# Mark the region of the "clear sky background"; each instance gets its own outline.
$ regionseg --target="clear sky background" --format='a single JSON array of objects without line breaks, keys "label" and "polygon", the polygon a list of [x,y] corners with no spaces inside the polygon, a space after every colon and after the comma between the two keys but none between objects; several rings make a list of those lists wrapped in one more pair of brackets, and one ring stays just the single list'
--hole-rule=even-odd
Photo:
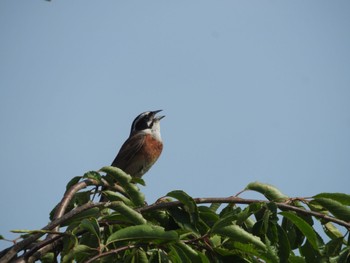
[{"label": "clear sky background", "polygon": [[[38,229],[47,224],[49,212],[61,199],[68,181],[73,177],[110,164],[129,133],[131,122],[142,111],[163,109],[166,116],[162,121],[163,154],[153,168],[144,176],[147,186],[142,188],[149,204],[174,189],[181,189],[195,197],[225,197],[239,192],[250,182],[257,181],[272,184],[289,196],[310,196],[322,192],[350,192],[350,1],[204,1],[70,1],[66,0],[36,1],[2,0],[0,4],[0,116],[1,120],[0,143],[1,188],[0,193],[0,234],[11,239],[10,229]],[[0,242],[0,248],[8,247],[10,243]],[[242,197],[253,197],[249,192]]]}]

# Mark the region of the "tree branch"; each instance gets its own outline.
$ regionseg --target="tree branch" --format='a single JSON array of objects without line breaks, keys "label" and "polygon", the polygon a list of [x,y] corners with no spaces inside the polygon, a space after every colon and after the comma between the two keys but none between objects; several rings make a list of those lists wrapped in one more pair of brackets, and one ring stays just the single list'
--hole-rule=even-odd
[{"label": "tree branch", "polygon": [[[108,206],[112,204],[113,203],[107,204],[109,203],[87,203],[77,208],[72,210],[66,214],[59,218],[58,218],[47,225],[40,230],[51,230],[55,228],[63,223],[69,219],[84,211],[91,209],[95,207],[104,206]],[[47,233],[44,232],[40,232],[30,236],[22,241],[19,242],[13,246],[11,248],[1,259],[2,260],[6,260],[3,262],[6,262],[10,260],[20,251],[26,248],[33,243],[33,242],[41,237]],[[52,239],[52,234],[51,237]]]},{"label": "tree branch", "polygon": [[[114,202],[104,202],[94,203],[90,202],[74,209],[65,214],[68,205],[76,192],[90,185],[96,185],[100,184],[95,180],[91,179],[87,179],[71,187],[65,194],[61,201],[57,206],[53,221],[41,229],[44,230],[57,231],[62,224],[73,217],[87,210],[97,207],[103,206],[108,207],[114,204]],[[61,242],[61,238],[56,238],[57,234],[49,234],[44,241],[38,243],[26,253],[16,260],[19,262],[32,262],[52,249]],[[291,205],[285,202],[274,202],[279,209],[294,211],[299,214],[308,215],[320,218],[326,221],[335,223],[346,228],[350,231],[350,223],[325,214],[305,209],[305,208]],[[223,204],[227,203],[236,204],[244,204],[248,205],[254,203],[273,203],[267,200],[247,199],[243,199],[239,197],[233,196],[232,197],[218,198],[193,198],[194,202],[198,204],[218,203]],[[19,251],[27,249],[31,244],[47,233],[43,231],[32,235],[9,248],[0,260],[0,262],[7,262],[13,259]],[[173,201],[169,202],[157,202],[153,204],[136,209],[141,214],[156,210],[165,210],[169,208],[184,205],[179,201]],[[103,253],[93,258],[89,262],[97,258],[122,251],[121,249],[127,249],[133,247],[127,246],[125,247]]]},{"label": "tree branch", "polygon": [[[318,218],[321,218],[327,221],[335,223],[344,227],[350,230],[350,222],[348,222],[317,212],[290,205],[284,202],[274,202],[279,209],[294,211],[300,214],[314,216]],[[242,204],[263,203],[272,203],[272,201],[264,200],[248,199],[244,199],[237,197],[231,196],[233,197],[219,198],[192,198],[196,204],[215,203],[225,203]],[[158,210],[164,210],[171,207],[180,206],[184,205],[179,201],[172,201],[170,202],[155,203],[144,207],[142,207],[135,210],[139,212],[144,213],[149,211]]]}]

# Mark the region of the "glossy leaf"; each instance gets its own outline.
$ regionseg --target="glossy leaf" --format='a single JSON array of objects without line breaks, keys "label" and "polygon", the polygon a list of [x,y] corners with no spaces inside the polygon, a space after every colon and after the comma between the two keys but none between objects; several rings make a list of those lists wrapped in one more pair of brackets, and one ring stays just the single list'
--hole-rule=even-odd
[{"label": "glossy leaf", "polygon": [[282,193],[275,187],[271,185],[257,182],[254,182],[247,185],[246,190],[251,190],[256,191],[264,195],[268,200],[273,201],[284,201],[288,199],[288,196],[287,196]]},{"label": "glossy leaf", "polygon": [[102,168],[101,167],[100,171],[107,173],[107,174],[112,176],[116,182],[120,183],[123,187],[125,183],[127,183],[131,182],[132,178],[131,176],[127,174],[122,170],[116,167],[108,166],[106,166]]},{"label": "glossy leaf", "polygon": [[68,220],[63,223],[62,226],[70,225],[71,224],[75,222],[78,223],[85,218],[95,217],[96,218],[99,216],[100,212],[99,208],[95,207],[88,210],[82,212],[74,216]]},{"label": "glossy leaf", "polygon": [[101,176],[98,172],[94,171],[90,171],[86,173],[83,176],[83,178],[93,179],[98,181],[99,183],[101,180]]},{"label": "glossy leaf", "polygon": [[278,238],[278,255],[280,259],[281,262],[287,262],[288,259],[290,255],[291,249],[287,235],[283,228],[279,225],[277,223],[276,228],[277,226]]},{"label": "glossy leaf", "polygon": [[198,231],[196,227],[193,223],[189,214],[181,207],[175,207],[168,209],[168,212],[172,218],[181,229],[188,230],[193,231],[191,232],[197,233]]},{"label": "glossy leaf", "polygon": [[126,205],[122,202],[118,201],[114,202],[113,201],[113,205],[110,208],[118,212],[124,216],[127,220],[129,222],[131,222],[136,225],[145,224],[147,223],[147,221],[141,214],[137,212],[133,209]]},{"label": "glossy leaf", "polygon": [[109,201],[121,201],[126,204],[126,205],[131,206],[133,205],[132,201],[125,196],[117,192],[109,190],[105,190],[104,189],[103,194]]},{"label": "glossy leaf", "polygon": [[321,205],[336,217],[342,220],[346,221],[350,221],[350,208],[337,201],[327,198],[315,198],[314,200]]},{"label": "glossy leaf", "polygon": [[327,223],[323,225],[325,233],[328,234],[326,235],[332,239],[341,238],[343,238],[343,235],[339,230],[333,223],[329,222],[327,222]]},{"label": "glossy leaf", "polygon": [[210,205],[210,209],[214,212],[216,212],[218,210],[221,205],[220,203],[211,203]]},{"label": "glossy leaf", "polygon": [[100,238],[100,228],[98,223],[96,219],[95,218],[91,218],[89,219],[83,219],[80,224],[80,226],[81,228],[86,230],[97,237],[99,240]]},{"label": "glossy leaf", "polygon": [[174,231],[165,231],[162,227],[150,225],[138,225],[136,226],[132,226],[124,228],[110,235],[107,241],[107,245],[108,244],[119,241],[131,240],[137,241],[148,240],[171,241],[176,241],[178,238],[178,234]]},{"label": "glossy leaf", "polygon": [[283,216],[287,218],[297,226],[299,230],[303,233],[310,243],[314,249],[318,250],[317,241],[317,237],[313,228],[304,220],[297,215],[291,212],[287,212],[286,211],[279,213]]},{"label": "glossy leaf", "polygon": [[191,197],[186,193],[183,191],[179,190],[175,190],[168,193],[167,196],[172,197],[178,200],[182,203],[184,204],[184,209],[189,213],[192,223],[196,224],[198,221],[198,210],[197,206],[192,197]]},{"label": "glossy leaf", "polygon": [[126,192],[129,196],[131,201],[135,204],[135,206],[139,207],[144,205],[145,203],[145,197],[144,195],[136,185],[132,183],[126,183],[124,187],[124,188]]},{"label": "glossy leaf", "polygon": [[178,243],[171,244],[173,251],[175,251],[181,260],[181,262],[198,262],[198,263],[202,262],[200,256],[198,255],[198,251],[195,250],[186,244],[182,242],[176,242]]},{"label": "glossy leaf", "polygon": [[350,195],[342,193],[321,193],[314,196],[312,197],[316,199],[319,198],[326,198],[334,200],[344,205],[350,206]]},{"label": "glossy leaf", "polygon": [[232,240],[244,243],[249,243],[254,245],[258,248],[265,250],[266,248],[265,244],[263,243],[259,237],[255,236],[248,232],[243,229],[237,225],[231,225],[223,227],[217,228],[212,232],[215,234],[221,235],[232,239]]}]

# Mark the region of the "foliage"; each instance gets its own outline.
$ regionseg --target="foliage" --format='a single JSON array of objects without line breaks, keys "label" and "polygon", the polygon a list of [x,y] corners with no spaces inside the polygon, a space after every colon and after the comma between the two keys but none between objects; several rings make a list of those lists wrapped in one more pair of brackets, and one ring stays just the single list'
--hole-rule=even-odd
[{"label": "foliage", "polygon": [[[51,213],[51,223],[40,230],[17,230],[21,235],[22,240],[0,253],[0,262],[7,262],[19,258],[31,263],[39,258],[42,262],[56,262],[57,258],[64,262],[221,262],[350,262],[350,240],[349,236],[350,224],[350,195],[339,193],[322,193],[310,198],[290,198],[282,193],[275,187],[257,182],[249,184],[244,191],[254,191],[262,194],[267,199],[261,200],[243,199],[237,196],[222,198],[193,198],[183,191],[177,190],[171,192],[153,204],[146,205],[144,196],[139,190],[136,183],[145,184],[140,178],[136,181],[118,168],[104,167],[98,172],[88,172],[82,177],[75,177],[68,183],[66,192],[62,200]],[[104,186],[103,195],[107,202],[95,202],[98,186]],[[326,236],[315,229],[316,221],[321,224]],[[102,176],[102,171],[108,175]]]}]

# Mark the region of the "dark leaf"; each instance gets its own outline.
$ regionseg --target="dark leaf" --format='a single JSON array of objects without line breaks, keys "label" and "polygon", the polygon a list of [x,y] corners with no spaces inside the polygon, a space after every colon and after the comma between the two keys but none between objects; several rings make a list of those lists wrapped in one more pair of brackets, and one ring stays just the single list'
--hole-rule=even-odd
[{"label": "dark leaf", "polygon": [[310,243],[308,239],[303,246],[299,248],[301,255],[303,255],[305,258],[306,262],[311,263],[319,263],[321,262],[321,258],[320,251],[316,248],[315,250],[313,246]]},{"label": "dark leaf", "polygon": [[278,238],[278,247],[277,245],[278,251],[278,255],[280,259],[280,262],[287,262],[290,255],[291,249],[287,235],[283,228],[279,225],[277,223],[276,228],[277,226]]},{"label": "dark leaf", "polygon": [[176,253],[181,261],[179,262],[198,262],[198,263],[202,262],[201,259],[202,258],[198,255],[198,251],[195,250],[188,245],[182,242],[177,242],[179,243],[175,243],[171,244],[171,246],[172,250]]},{"label": "dark leaf", "polygon": [[99,239],[100,239],[100,227],[96,219],[94,218],[91,218],[87,219],[83,219],[80,224],[80,226],[81,228],[86,230],[95,236]]},{"label": "dark leaf", "polygon": [[350,221],[350,208],[337,201],[327,198],[315,198],[314,200],[321,205],[336,217],[347,222]]},{"label": "dark leaf", "polygon": [[198,222],[198,218],[199,218],[198,214],[198,210],[197,206],[192,197],[191,197],[186,193],[183,191],[179,190],[175,190],[168,193],[167,196],[172,197],[178,200],[182,203],[184,204],[184,209],[189,213],[192,223],[195,224]]},{"label": "dark leaf", "polygon": [[319,198],[326,198],[331,199],[340,203],[344,205],[350,206],[350,195],[342,193],[321,193],[314,196],[312,197],[316,199]]},{"label": "dark leaf", "polygon": [[325,247],[325,252],[327,256],[334,257],[338,255],[339,255],[340,252],[343,244],[343,238],[336,238],[338,239],[334,239],[328,242]]},{"label": "dark leaf", "polygon": [[287,212],[285,211],[280,213],[283,216],[287,218],[295,224],[298,228],[305,236],[308,240],[314,249],[316,250],[318,249],[317,242],[317,237],[313,228],[304,220],[297,215],[291,212]]}]

